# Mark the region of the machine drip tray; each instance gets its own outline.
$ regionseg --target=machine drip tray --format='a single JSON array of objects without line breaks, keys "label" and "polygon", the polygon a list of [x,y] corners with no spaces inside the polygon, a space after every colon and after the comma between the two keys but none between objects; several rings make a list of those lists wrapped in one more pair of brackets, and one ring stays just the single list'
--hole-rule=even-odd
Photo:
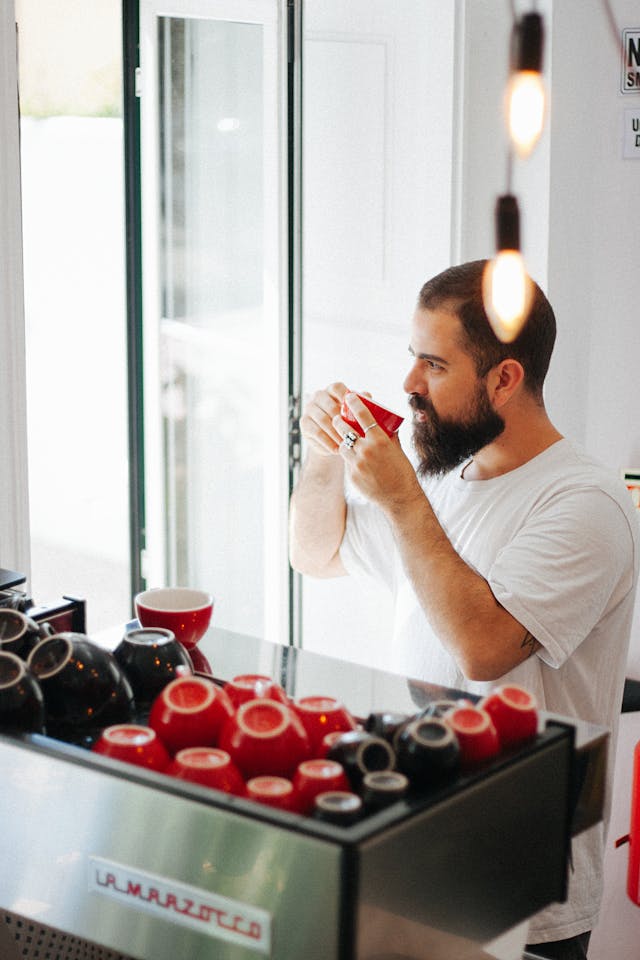
[{"label": "machine drip tray", "polygon": [[2,910],[0,914],[0,957],[4,960],[138,960],[111,950],[87,940],[29,919],[18,914]]}]

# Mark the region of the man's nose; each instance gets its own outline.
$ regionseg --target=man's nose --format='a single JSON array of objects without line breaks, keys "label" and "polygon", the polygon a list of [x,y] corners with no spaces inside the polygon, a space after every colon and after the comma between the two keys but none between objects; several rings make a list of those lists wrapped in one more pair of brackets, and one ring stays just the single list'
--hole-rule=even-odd
[{"label": "man's nose", "polygon": [[412,366],[407,375],[402,386],[406,394],[419,393],[424,395],[428,393],[427,385],[424,377],[420,376],[418,363],[416,361]]}]

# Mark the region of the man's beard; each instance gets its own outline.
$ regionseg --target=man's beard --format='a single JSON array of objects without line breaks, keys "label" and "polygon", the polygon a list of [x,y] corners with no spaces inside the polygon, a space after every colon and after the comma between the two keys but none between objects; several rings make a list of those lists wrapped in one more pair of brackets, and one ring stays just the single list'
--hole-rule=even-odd
[{"label": "man's beard", "polygon": [[425,411],[427,420],[413,421],[413,445],[419,457],[417,472],[420,477],[443,475],[469,458],[500,435],[505,427],[504,421],[491,406],[481,381],[472,400],[466,417],[456,420],[440,418],[429,398],[416,394],[411,394],[409,404],[413,410]]}]

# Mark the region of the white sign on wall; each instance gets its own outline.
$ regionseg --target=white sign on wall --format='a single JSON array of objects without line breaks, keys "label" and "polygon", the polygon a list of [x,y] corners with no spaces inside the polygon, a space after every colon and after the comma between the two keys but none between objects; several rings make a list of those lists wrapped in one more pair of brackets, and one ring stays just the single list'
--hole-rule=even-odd
[{"label": "white sign on wall", "polygon": [[623,144],[623,154],[624,158],[635,158],[640,159],[640,106],[635,109],[625,109],[623,120],[624,125]]},{"label": "white sign on wall", "polygon": [[623,29],[622,34],[622,58],[621,91],[624,94],[640,93],[640,29]]}]

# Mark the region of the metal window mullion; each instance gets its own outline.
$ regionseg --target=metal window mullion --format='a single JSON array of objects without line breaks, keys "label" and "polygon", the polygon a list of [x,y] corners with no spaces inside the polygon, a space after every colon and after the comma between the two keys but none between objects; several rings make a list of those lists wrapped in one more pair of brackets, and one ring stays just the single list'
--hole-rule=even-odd
[{"label": "metal window mullion", "polygon": [[140,102],[137,84],[139,68],[139,0],[123,0],[123,102],[125,183],[127,346],[129,490],[129,534],[131,599],[146,586],[142,570],[145,545],[144,422],[143,413],[142,276],[140,137]]}]

